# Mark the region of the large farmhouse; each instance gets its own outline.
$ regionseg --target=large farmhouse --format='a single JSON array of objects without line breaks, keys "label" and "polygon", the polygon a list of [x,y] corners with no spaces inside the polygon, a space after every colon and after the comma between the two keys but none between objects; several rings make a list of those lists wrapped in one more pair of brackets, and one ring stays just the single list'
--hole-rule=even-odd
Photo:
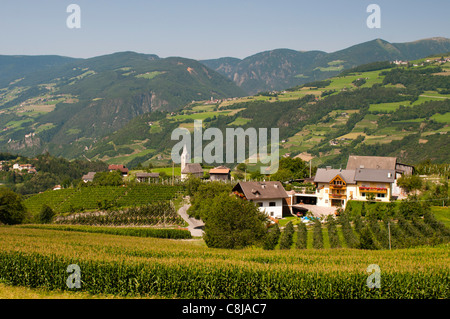
[{"label": "large farmhouse", "polygon": [[269,216],[275,218],[282,218],[283,214],[283,208],[285,206],[286,201],[289,197],[281,183],[277,181],[266,181],[264,182],[239,182],[232,190],[237,196],[256,203],[260,210],[264,212]]},{"label": "large farmhouse", "polygon": [[390,201],[392,194],[392,186],[395,181],[395,170],[371,169],[361,168],[353,170],[332,169],[328,167],[324,169],[318,169],[314,181],[316,185],[317,205],[327,207],[344,207],[349,200],[365,200],[373,194],[373,198],[380,201]]},{"label": "large farmhouse", "polygon": [[290,200],[288,201],[290,209],[292,213],[301,212],[306,210],[315,211],[313,210],[321,211],[320,207],[331,209],[340,207],[344,208],[349,200],[372,200],[386,202],[405,196],[404,192],[397,184],[397,179],[403,175],[414,174],[414,167],[409,165],[399,163],[395,157],[359,156],[349,156],[346,169],[333,169],[329,167],[317,169],[313,182],[316,187],[315,192],[310,193],[293,191],[289,192]]},{"label": "large farmhouse", "polygon": [[392,185],[392,196],[399,198],[405,197],[406,195],[400,187],[396,184],[397,179],[404,175],[410,175],[414,173],[414,167],[410,165],[399,163],[396,157],[365,156],[360,156],[350,155],[348,160],[346,169],[350,169],[355,170],[361,168],[367,169],[386,170],[391,170],[395,171],[395,177],[394,181]]}]

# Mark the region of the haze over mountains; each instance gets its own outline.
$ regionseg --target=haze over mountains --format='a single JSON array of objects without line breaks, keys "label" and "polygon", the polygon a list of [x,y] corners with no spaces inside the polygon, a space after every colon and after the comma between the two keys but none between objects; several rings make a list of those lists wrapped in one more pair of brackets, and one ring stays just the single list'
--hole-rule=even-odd
[{"label": "haze over mountains", "polygon": [[[282,90],[306,83],[331,77],[351,67],[377,61],[408,60],[450,52],[450,38],[432,38],[413,42],[392,44],[380,39],[359,44],[346,49],[331,53],[316,51],[303,52],[286,49],[278,49],[259,53],[241,60],[234,58],[222,58],[200,61],[178,57],[161,58],[155,55],[130,52],[122,52],[86,59],[55,56],[0,56],[0,151],[17,152],[30,155],[46,151],[69,158],[80,157],[99,141],[118,131],[137,116],[158,111],[178,111],[193,101],[239,97],[272,90]],[[157,116],[148,120],[158,120]]]}]

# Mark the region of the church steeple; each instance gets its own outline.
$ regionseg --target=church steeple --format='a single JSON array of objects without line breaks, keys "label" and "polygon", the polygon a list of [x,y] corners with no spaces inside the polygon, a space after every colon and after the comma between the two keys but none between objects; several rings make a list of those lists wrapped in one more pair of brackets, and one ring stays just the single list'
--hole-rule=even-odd
[{"label": "church steeple", "polygon": [[186,165],[186,164],[190,162],[189,157],[189,155],[187,150],[186,143],[183,148],[183,151],[181,155],[181,171],[183,171]]}]

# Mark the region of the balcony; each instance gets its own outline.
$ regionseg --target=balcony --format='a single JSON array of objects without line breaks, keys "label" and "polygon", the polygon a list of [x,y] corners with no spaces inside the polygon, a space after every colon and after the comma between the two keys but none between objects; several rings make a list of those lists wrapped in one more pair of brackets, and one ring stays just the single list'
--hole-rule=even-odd
[{"label": "balcony", "polygon": [[382,193],[387,193],[387,188],[368,187],[359,187],[360,192],[365,192]]},{"label": "balcony", "polygon": [[346,197],[346,194],[335,194],[331,193],[330,195],[329,193],[329,197],[333,199],[346,199],[347,195]]}]

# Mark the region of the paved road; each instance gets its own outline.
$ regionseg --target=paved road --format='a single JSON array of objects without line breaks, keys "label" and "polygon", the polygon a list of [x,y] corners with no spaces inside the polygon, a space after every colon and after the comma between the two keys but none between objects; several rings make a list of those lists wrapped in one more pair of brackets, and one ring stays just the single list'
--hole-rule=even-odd
[{"label": "paved road", "polygon": [[178,210],[178,214],[189,224],[188,229],[193,237],[201,237],[203,236],[203,232],[202,227],[203,229],[204,225],[203,221],[191,217],[187,214],[187,210],[190,206],[189,204],[185,204]]}]

